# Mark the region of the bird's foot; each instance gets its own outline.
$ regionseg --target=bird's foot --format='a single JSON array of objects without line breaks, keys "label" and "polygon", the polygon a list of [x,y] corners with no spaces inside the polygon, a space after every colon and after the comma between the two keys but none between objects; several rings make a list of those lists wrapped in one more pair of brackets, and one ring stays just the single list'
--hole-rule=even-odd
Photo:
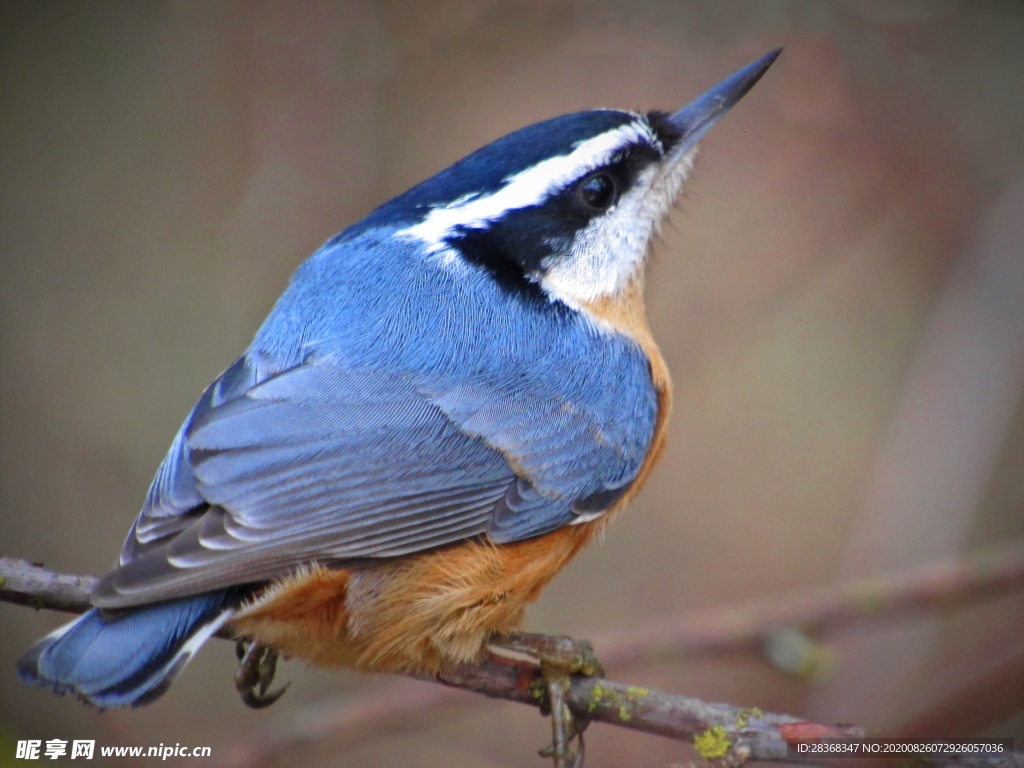
[{"label": "bird's foot", "polygon": [[268,692],[275,675],[278,654],[275,649],[257,642],[242,639],[236,642],[236,654],[239,660],[239,665],[235,675],[235,685],[244,703],[251,708],[258,709],[268,707],[279,699],[291,683],[288,683],[273,692]]},{"label": "bird's foot", "polygon": [[[566,699],[573,675],[603,676],[604,672],[589,641],[563,636],[552,636],[530,633],[515,632],[495,638],[491,644],[497,647],[531,656],[539,662],[546,695],[546,706],[541,708],[543,714],[550,714],[552,722],[552,743],[539,753],[545,757],[551,757],[555,768],[578,768],[583,764],[584,748],[583,733],[588,724],[588,720],[575,717],[569,709]],[[578,747],[574,749],[572,743],[578,741]]]}]

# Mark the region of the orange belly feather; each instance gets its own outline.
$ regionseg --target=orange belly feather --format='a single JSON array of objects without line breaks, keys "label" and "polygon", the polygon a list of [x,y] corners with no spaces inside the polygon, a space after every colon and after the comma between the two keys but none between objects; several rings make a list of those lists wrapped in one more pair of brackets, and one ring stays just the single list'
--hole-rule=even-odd
[{"label": "orange belly feather", "polygon": [[330,569],[317,564],[279,581],[232,619],[236,632],[273,646],[286,655],[301,657],[319,666],[350,667],[367,671],[436,671],[445,661],[467,662],[479,659],[491,634],[513,631],[519,626],[526,605],[536,599],[541,589],[596,532],[594,523],[567,527],[536,539],[500,546],[481,539],[356,569]]}]

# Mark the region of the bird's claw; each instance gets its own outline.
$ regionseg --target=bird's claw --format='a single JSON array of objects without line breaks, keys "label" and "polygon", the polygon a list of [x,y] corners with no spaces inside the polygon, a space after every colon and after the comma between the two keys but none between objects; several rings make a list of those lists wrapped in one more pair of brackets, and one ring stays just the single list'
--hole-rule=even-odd
[{"label": "bird's claw", "polygon": [[[564,698],[570,686],[570,675],[562,671],[551,670],[542,664],[541,668],[544,679],[552,725],[552,741],[548,746],[541,749],[538,753],[543,757],[552,758],[555,768],[580,768],[583,764],[585,742],[583,732],[589,723],[585,720],[576,720]],[[575,739],[578,743],[577,749],[573,749],[572,743]]]},{"label": "bird's claw", "polygon": [[[552,722],[552,743],[540,751],[541,756],[553,758],[554,768],[579,768],[583,764],[584,748],[583,733],[590,721],[572,715],[566,700],[572,675],[603,676],[603,669],[596,657],[589,641],[562,636],[553,636],[516,632],[496,638],[492,643],[498,647],[532,656],[539,662],[546,695],[546,707],[541,707],[542,714],[550,714]],[[578,747],[573,750],[572,741],[578,741]]]},{"label": "bird's claw", "polygon": [[239,660],[239,665],[235,675],[235,685],[244,703],[251,708],[258,709],[268,707],[277,701],[288,688],[290,682],[272,692],[268,692],[275,675],[278,652],[273,648],[254,641],[239,640],[236,645],[236,654]]}]

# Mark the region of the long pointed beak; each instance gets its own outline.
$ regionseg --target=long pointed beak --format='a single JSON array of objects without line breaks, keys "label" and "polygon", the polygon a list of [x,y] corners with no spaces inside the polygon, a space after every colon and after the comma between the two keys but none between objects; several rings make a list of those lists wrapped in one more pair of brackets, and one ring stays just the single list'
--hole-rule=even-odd
[{"label": "long pointed beak", "polygon": [[669,121],[682,133],[679,143],[674,149],[674,154],[684,152],[700,140],[709,129],[756,84],[782,51],[778,48],[736,72],[678,111],[669,116]]}]

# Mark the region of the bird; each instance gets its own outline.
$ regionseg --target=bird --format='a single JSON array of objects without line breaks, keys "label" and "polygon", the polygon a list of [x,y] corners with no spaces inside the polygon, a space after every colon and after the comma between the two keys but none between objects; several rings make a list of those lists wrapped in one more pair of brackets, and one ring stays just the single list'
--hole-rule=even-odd
[{"label": "bird", "polygon": [[272,699],[265,686],[278,653],[322,667],[427,674],[451,664],[474,662],[519,630],[527,604],[636,496],[664,449],[672,398],[670,373],[647,322],[643,284],[651,244],[690,175],[700,138],[759,81],[780,53],[779,48],[740,69],[677,112],[596,109],[550,118],[495,140],[379,207],[328,241],[298,268],[243,355],[210,384],[183,422],[154,478],[114,568],[93,588],[89,611],[38,641],[17,663],[20,678],[103,708],[141,706],[160,697],[208,638],[221,631],[240,639],[244,665],[237,684],[250,705]]}]

